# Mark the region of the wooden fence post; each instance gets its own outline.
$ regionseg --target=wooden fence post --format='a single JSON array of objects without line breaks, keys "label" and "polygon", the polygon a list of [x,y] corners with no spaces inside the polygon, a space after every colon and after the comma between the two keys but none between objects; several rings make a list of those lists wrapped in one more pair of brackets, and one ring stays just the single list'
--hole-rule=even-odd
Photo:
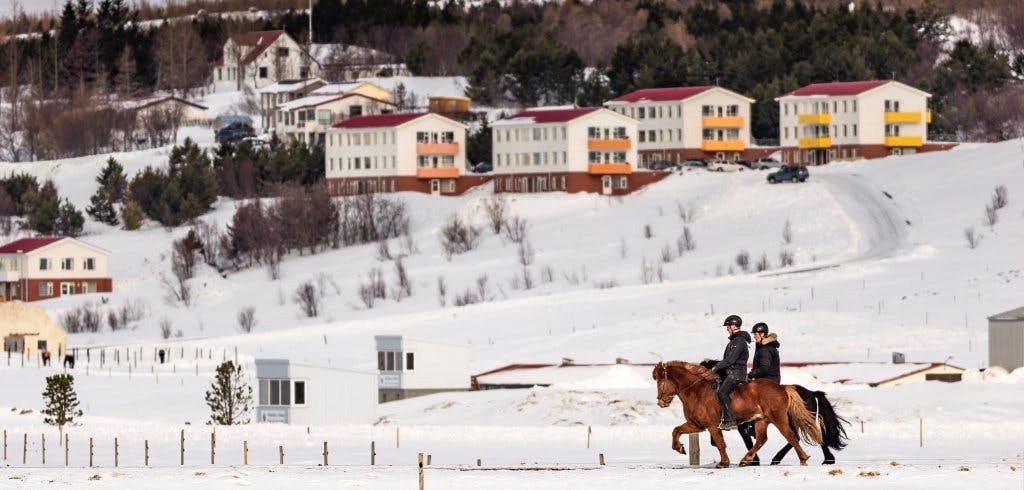
[{"label": "wooden fence post", "polygon": [[396,440],[396,448],[400,448],[400,428],[396,426],[396,432],[395,436]]},{"label": "wooden fence post", "polygon": [[114,468],[118,467],[119,463],[119,446],[118,439],[116,436],[114,439]]},{"label": "wooden fence post", "polygon": [[586,447],[589,449],[591,446],[591,441],[592,427],[588,425],[587,432],[587,443]]},{"label": "wooden fence post", "polygon": [[479,457],[476,461],[476,466],[479,467],[482,465],[482,461]]},{"label": "wooden fence post", "polygon": [[418,453],[418,474],[419,490],[424,490],[424,460],[423,453]]},{"label": "wooden fence post", "polygon": [[699,434],[689,434],[689,464],[692,466],[700,466],[700,455]]},{"label": "wooden fence post", "polygon": [[7,462],[7,431],[8,430],[4,429],[3,434],[3,460]]},{"label": "wooden fence post", "polygon": [[427,456],[427,464],[429,467],[432,463],[432,455],[428,453]]},{"label": "wooden fence post", "polygon": [[284,454],[283,445],[279,445],[279,464],[282,465],[284,464]]},{"label": "wooden fence post", "polygon": [[181,429],[180,436],[180,465],[183,466],[184,464],[185,450],[184,441],[185,443],[184,429]]},{"label": "wooden fence post", "polygon": [[243,440],[243,463],[248,466],[248,443],[246,439],[244,442]]},{"label": "wooden fence post", "polygon": [[93,439],[91,436],[89,439],[89,467],[93,467],[94,449]]},{"label": "wooden fence post", "polygon": [[149,447],[148,440],[144,440],[144,450],[145,454],[144,457],[144,462],[145,466],[149,466]]},{"label": "wooden fence post", "polygon": [[328,466],[328,445],[327,441],[323,441],[323,466]]},{"label": "wooden fence post", "polygon": [[68,434],[64,434],[65,466],[69,466],[69,438]]},{"label": "wooden fence post", "polygon": [[23,445],[23,460],[22,464],[25,465],[27,464],[27,442],[28,440],[27,433],[24,434]]},{"label": "wooden fence post", "polygon": [[[375,447],[375,441],[371,441],[370,448],[370,462],[371,466],[375,465],[375,458],[376,454]],[[6,449],[6,444],[5,447]],[[5,453],[6,455],[6,450]]]},{"label": "wooden fence post", "polygon": [[41,464],[45,466],[46,462],[46,453],[45,434],[41,434]]},{"label": "wooden fence post", "polygon": [[919,417],[919,447],[923,447],[923,417]]},{"label": "wooden fence post", "polygon": [[211,465],[215,465],[215,440],[216,442],[215,436],[216,438],[215,432],[211,432],[210,449],[210,457]]}]

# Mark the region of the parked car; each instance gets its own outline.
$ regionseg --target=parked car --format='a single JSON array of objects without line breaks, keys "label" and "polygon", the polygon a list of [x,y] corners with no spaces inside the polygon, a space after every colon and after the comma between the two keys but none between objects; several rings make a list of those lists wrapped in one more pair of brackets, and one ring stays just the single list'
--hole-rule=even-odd
[{"label": "parked car", "polygon": [[730,172],[741,171],[745,169],[746,167],[734,161],[725,161],[717,160],[710,163],[707,167],[709,171],[722,172]]},{"label": "parked car", "polygon": [[472,173],[485,173],[490,172],[494,169],[490,162],[479,162],[472,167]]},{"label": "parked car", "polygon": [[787,181],[794,182],[804,182],[809,176],[806,166],[800,165],[783,165],[779,170],[768,175],[767,179],[770,184]]},{"label": "parked car", "polygon": [[669,171],[675,169],[676,165],[672,162],[667,160],[660,161],[656,161],[649,164],[649,168],[652,170]]},{"label": "parked car", "polygon": [[255,132],[251,126],[240,122],[234,122],[215,131],[215,140],[217,143],[232,142],[240,141],[248,137],[255,137]]},{"label": "parked car", "polygon": [[752,161],[750,164],[750,168],[754,169],[761,170],[772,168],[777,168],[782,166],[782,163],[778,160],[774,158],[770,157],[763,157]]},{"label": "parked car", "polygon": [[253,149],[258,149],[266,147],[270,144],[267,141],[258,137],[252,136],[242,138],[241,142],[250,144]]},{"label": "parked car", "polygon": [[751,169],[751,162],[747,160],[739,159],[735,160],[734,159],[734,163],[741,165],[749,169]]},{"label": "parked car", "polygon": [[681,164],[681,167],[688,170],[697,169],[706,169],[708,166],[708,160],[701,158],[695,158],[693,159],[689,159],[685,161]]}]

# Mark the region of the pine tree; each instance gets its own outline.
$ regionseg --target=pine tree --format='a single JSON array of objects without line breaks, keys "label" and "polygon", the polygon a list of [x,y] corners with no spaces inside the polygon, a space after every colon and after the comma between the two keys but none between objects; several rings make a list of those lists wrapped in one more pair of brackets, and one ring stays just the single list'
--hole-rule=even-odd
[{"label": "pine tree", "polygon": [[81,235],[84,225],[84,217],[67,198],[59,208],[54,224],[54,232],[61,236],[66,236],[75,237]]},{"label": "pine tree", "polygon": [[114,226],[118,225],[119,221],[113,203],[108,194],[106,187],[100,186],[90,198],[90,205],[86,207],[86,212],[96,220],[103,223]]},{"label": "pine tree", "polygon": [[127,200],[122,206],[120,213],[123,224],[123,229],[128,230],[136,230],[140,228],[144,217],[143,212],[138,203],[133,200]]},{"label": "pine tree", "polygon": [[55,225],[60,209],[60,202],[56,196],[52,196],[41,191],[35,198],[31,208],[31,212],[29,216],[29,228],[43,235],[49,235],[55,233]]},{"label": "pine tree", "polygon": [[82,416],[83,412],[78,408],[79,402],[73,385],[74,377],[69,374],[57,374],[46,377],[46,387],[42,395],[44,399],[45,407],[42,411],[44,418],[44,423],[58,426],[61,434],[60,439],[63,439],[63,426],[68,425],[73,425],[75,419]]},{"label": "pine tree", "polygon": [[227,425],[245,424],[249,422],[250,405],[252,401],[251,388],[245,382],[241,367],[236,365],[231,361],[227,361],[220,364],[217,369],[216,376],[205,396],[206,401],[211,411],[211,416],[208,424]]},{"label": "pine tree", "polygon": [[111,202],[120,202],[124,197],[125,191],[127,187],[127,181],[123,166],[118,163],[112,156],[107,160],[107,164],[96,178],[96,182],[101,186],[105,188],[108,196]]}]

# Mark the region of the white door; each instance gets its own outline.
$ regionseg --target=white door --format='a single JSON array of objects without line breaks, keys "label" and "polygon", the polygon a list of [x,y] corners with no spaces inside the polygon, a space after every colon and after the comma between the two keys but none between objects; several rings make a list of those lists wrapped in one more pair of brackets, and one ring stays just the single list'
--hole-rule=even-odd
[{"label": "white door", "polygon": [[61,282],[60,285],[61,296],[74,294],[74,283]]},{"label": "white door", "polygon": [[439,179],[432,179],[430,182],[431,194],[434,195],[439,195],[440,191],[440,183]]},{"label": "white door", "polygon": [[607,175],[602,177],[602,194],[606,195],[610,195],[612,192],[612,177]]}]

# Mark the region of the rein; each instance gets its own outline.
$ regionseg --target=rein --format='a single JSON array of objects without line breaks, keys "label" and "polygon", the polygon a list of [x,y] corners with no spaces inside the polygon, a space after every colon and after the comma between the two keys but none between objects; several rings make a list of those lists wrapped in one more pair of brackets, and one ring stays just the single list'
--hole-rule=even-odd
[{"label": "rein", "polygon": [[[706,380],[698,376],[698,379],[686,386],[678,390],[680,392],[687,390],[692,387],[696,385],[702,381],[709,381],[711,380]],[[668,379],[668,364],[663,364],[664,367],[663,372],[663,379],[667,381]]]}]

